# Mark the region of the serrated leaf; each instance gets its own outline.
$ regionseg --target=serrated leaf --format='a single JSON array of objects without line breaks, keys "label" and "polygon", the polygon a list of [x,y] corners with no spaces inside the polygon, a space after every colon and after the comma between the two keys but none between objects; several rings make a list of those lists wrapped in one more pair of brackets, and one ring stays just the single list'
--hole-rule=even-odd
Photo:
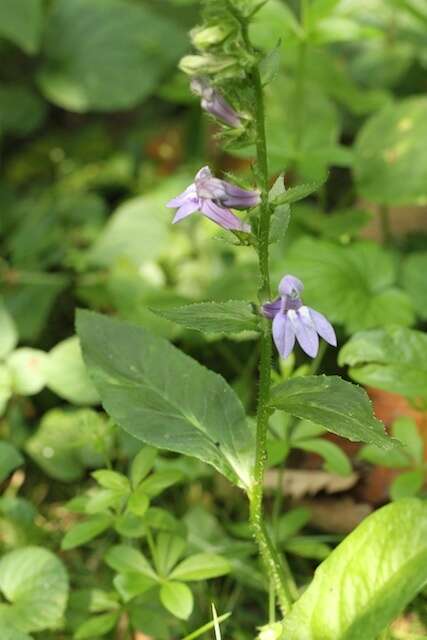
[{"label": "serrated leaf", "polygon": [[212,465],[232,481],[248,486],[252,483],[254,433],[246,422],[244,411],[236,395],[220,376],[209,371],[174,347],[165,340],[150,334],[146,330],[89,312],[79,312],[77,324],[85,360],[106,410],[120,426],[136,437],[151,445],[194,456]]},{"label": "serrated leaf", "polygon": [[93,109],[106,111],[130,108],[151,94],[156,88],[164,73],[174,65],[184,51],[186,44],[184,31],[175,23],[144,5],[137,5],[121,0],[93,0],[89,3],[85,0],[58,0],[50,13],[45,33],[43,52],[44,63],[38,75],[39,85],[46,97],[58,105],[72,111],[83,112]]},{"label": "serrated leaf", "polygon": [[359,383],[400,394],[413,401],[421,401],[427,404],[427,335],[423,332],[401,327],[387,327],[385,328],[357,333],[342,348],[339,355],[339,366],[350,365],[349,375]]},{"label": "serrated leaf", "polygon": [[0,604],[0,623],[5,619],[23,632],[39,632],[45,630],[57,628],[65,611],[68,594],[68,580],[66,571],[61,561],[48,550],[37,547],[27,547],[7,553],[0,561],[0,590],[10,604]]},{"label": "serrated leaf", "polygon": [[229,301],[225,302],[213,302],[197,303],[180,307],[165,309],[151,309],[158,315],[183,326],[187,328],[208,333],[221,333],[232,334],[244,331],[256,331],[258,328],[258,319],[249,303],[242,301]]},{"label": "serrated leaf", "polygon": [[169,576],[171,580],[186,581],[192,581],[205,580],[227,574],[231,571],[231,567],[228,561],[221,556],[208,553],[199,553],[185,559],[178,565],[175,568]]},{"label": "serrated leaf", "polygon": [[186,584],[176,582],[167,582],[161,587],[160,594],[160,598],[163,606],[175,616],[185,620],[189,618],[193,609],[193,596],[191,591]]},{"label": "serrated leaf", "polygon": [[22,456],[15,446],[8,442],[0,441],[0,484],[9,476],[11,472],[24,463],[24,460]]},{"label": "serrated leaf", "polygon": [[322,375],[294,378],[273,388],[270,403],[272,407],[283,410],[301,419],[306,419],[322,426],[329,431],[353,441],[360,441],[380,446],[387,449],[392,449],[397,444],[387,436],[383,424],[373,416],[371,403],[365,391],[361,388],[343,380],[337,376],[328,376]]},{"label": "serrated leaf", "polygon": [[108,529],[112,525],[113,519],[107,515],[96,515],[83,522],[75,525],[67,532],[62,541],[61,546],[62,550],[69,550],[85,544],[93,539]]},{"label": "serrated leaf", "polygon": [[74,336],[59,343],[49,352],[45,367],[46,379],[47,386],[57,395],[71,403],[79,405],[86,405],[97,404],[99,401],[98,395],[88,375],[82,358],[80,346],[77,336]]},{"label": "serrated leaf", "polygon": [[369,640],[376,638],[408,604],[427,581],[427,504],[417,499],[405,499],[382,508],[365,519],[331,554],[317,569],[312,583],[295,604],[283,623],[282,639],[303,640]]}]

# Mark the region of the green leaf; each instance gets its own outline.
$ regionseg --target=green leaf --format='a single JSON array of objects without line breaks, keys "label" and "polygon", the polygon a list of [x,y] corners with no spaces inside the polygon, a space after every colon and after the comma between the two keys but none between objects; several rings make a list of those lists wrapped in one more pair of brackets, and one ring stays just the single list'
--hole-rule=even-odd
[{"label": "green leaf", "polygon": [[12,134],[19,137],[26,137],[41,126],[45,118],[47,110],[45,102],[34,92],[27,85],[13,84],[0,84],[0,132],[5,133]]},{"label": "green leaf", "polygon": [[2,415],[6,408],[8,402],[12,395],[12,377],[10,372],[7,366],[0,364],[0,416]]},{"label": "green leaf", "polygon": [[332,442],[322,438],[312,438],[314,439],[301,440],[296,442],[292,447],[316,453],[322,457],[325,462],[324,466],[327,471],[344,476],[352,474],[352,467],[349,459],[342,449],[339,446]]},{"label": "green leaf", "polygon": [[279,542],[284,542],[295,535],[301,529],[307,524],[308,524],[311,518],[311,513],[309,509],[305,507],[297,507],[292,509],[282,516],[280,518],[277,525],[277,538]]},{"label": "green leaf", "polygon": [[52,391],[69,402],[80,405],[97,404],[99,400],[97,393],[88,375],[82,358],[80,346],[77,336],[74,336],[59,343],[49,352],[45,370],[47,385]]},{"label": "green leaf", "polygon": [[307,197],[319,189],[325,181],[320,181],[308,184],[301,184],[294,187],[289,188],[282,194],[274,198],[272,202],[273,206],[278,206],[286,204],[291,204],[303,199]]},{"label": "green leaf", "polygon": [[50,477],[66,482],[70,482],[80,479],[87,468],[95,468],[105,464],[105,456],[109,454],[113,445],[113,429],[106,416],[91,409],[66,410],[58,409],[53,409],[45,413],[36,432],[26,442],[25,447],[26,451],[44,471]]},{"label": "green leaf", "polygon": [[93,472],[92,475],[100,486],[104,488],[123,493],[125,495],[129,493],[130,489],[130,485],[127,477],[122,474],[118,472],[107,469],[102,469]]},{"label": "green leaf", "polygon": [[191,329],[207,333],[219,333],[232,334],[244,331],[258,331],[258,319],[249,303],[242,301],[228,301],[226,302],[211,302],[199,303],[167,309],[151,309],[157,314],[171,321]]},{"label": "green leaf", "polygon": [[133,547],[122,544],[113,546],[109,549],[105,557],[106,564],[119,573],[129,573],[133,572],[140,573],[148,577],[155,579],[156,575],[151,565],[142,553]]},{"label": "green leaf", "polygon": [[139,573],[133,572],[128,572],[128,573],[117,575],[113,581],[115,587],[124,601],[127,602],[153,588],[155,582],[153,579]]},{"label": "green leaf", "polygon": [[24,459],[17,449],[11,443],[0,441],[0,484],[9,476],[11,472],[24,463]]},{"label": "green leaf", "polygon": [[158,574],[164,576],[168,576],[172,569],[185,552],[187,545],[187,541],[178,535],[162,532],[157,535],[154,557],[154,560]]},{"label": "green leaf", "polygon": [[227,574],[231,571],[231,567],[228,561],[221,556],[209,553],[199,553],[185,559],[174,569],[170,575],[170,580],[191,581],[205,580]]},{"label": "green leaf", "polygon": [[123,494],[122,492],[105,489],[96,491],[85,497],[84,513],[92,515],[101,513],[110,514],[112,510],[113,512],[121,507],[123,502]]},{"label": "green leaf", "polygon": [[85,0],[57,0],[49,17],[44,40],[44,64],[38,76],[39,86],[49,100],[71,111],[83,112],[93,109],[106,111],[131,108],[153,93],[165,72],[174,66],[186,47],[185,35],[178,25],[145,5],[137,5],[121,0],[93,0],[89,3]]},{"label": "green leaf", "polygon": [[420,400],[427,404],[427,335],[422,332],[401,327],[389,327],[380,329],[358,333],[351,338],[340,351],[339,358],[340,366],[346,365],[350,366],[349,374],[355,380],[360,383],[402,395],[414,402]]},{"label": "green leaf", "polygon": [[134,489],[137,488],[141,481],[146,477],[153,467],[156,456],[157,458],[157,453],[156,449],[146,446],[141,449],[132,462],[130,472],[131,484]]},{"label": "green leaf", "polygon": [[20,395],[34,395],[40,392],[46,384],[46,377],[45,373],[47,358],[47,354],[41,350],[28,348],[23,347],[16,350],[10,355],[7,361],[8,368],[11,374],[12,386],[14,392]]},{"label": "green leaf", "polygon": [[415,496],[420,492],[424,485],[425,481],[425,471],[422,469],[418,469],[409,471],[402,473],[394,479],[390,487],[390,498],[395,501],[401,499]]},{"label": "green leaf", "polygon": [[287,552],[301,557],[319,560],[323,560],[329,556],[331,552],[331,548],[326,543],[319,541],[312,537],[304,536],[297,536],[285,542],[284,548]]},{"label": "green leaf", "polygon": [[416,422],[412,419],[406,416],[402,416],[395,420],[392,426],[392,432],[394,436],[404,444],[409,455],[415,465],[422,465],[424,456],[424,443],[417,426]]},{"label": "green leaf", "polygon": [[427,504],[417,499],[405,499],[382,508],[368,517],[345,539],[317,569],[312,583],[295,604],[283,623],[283,637],[295,640],[355,640],[376,638],[409,603],[427,581]]},{"label": "green leaf", "polygon": [[84,640],[104,635],[113,629],[118,621],[120,613],[116,612],[110,612],[112,613],[107,613],[96,616],[89,619],[79,626],[74,635],[74,640]]},{"label": "green leaf", "polygon": [[355,144],[355,175],[359,191],[362,196],[371,201],[395,206],[399,204],[425,204],[427,200],[427,152],[423,141],[427,134],[427,96],[417,96],[390,104],[371,117],[360,130]]},{"label": "green leaf", "polygon": [[162,603],[165,608],[178,618],[185,620],[189,618],[193,609],[193,596],[191,591],[187,585],[177,582],[167,582],[161,587],[160,594],[160,598]]},{"label": "green leaf", "polygon": [[143,516],[146,512],[150,504],[149,496],[142,490],[138,487],[131,495],[128,501],[127,507],[130,512],[135,515],[139,516]]},{"label": "green leaf", "polygon": [[183,474],[178,470],[172,469],[168,470],[166,469],[163,471],[159,471],[154,473],[140,484],[139,489],[144,492],[150,497],[155,497],[164,491],[164,490],[182,480]]},{"label": "green leaf", "polygon": [[147,534],[147,528],[146,521],[139,516],[127,510],[126,512],[115,519],[115,529],[120,536],[128,538],[139,538]]},{"label": "green leaf", "polygon": [[298,418],[310,420],[322,426],[329,431],[353,441],[360,441],[377,445],[386,449],[392,449],[396,442],[387,437],[383,424],[373,416],[371,403],[365,391],[361,388],[343,380],[337,376],[328,376],[322,375],[295,378],[273,388],[270,403],[272,407],[283,410]]},{"label": "green leaf", "polygon": [[415,320],[411,301],[406,293],[396,287],[396,263],[392,254],[376,244],[369,242],[356,242],[348,246],[340,246],[334,243],[310,238],[304,238],[292,244],[286,259],[286,271],[298,277],[305,283],[304,302],[327,316],[330,321],[344,324],[348,333],[390,324],[410,325]]},{"label": "green leaf", "polygon": [[63,550],[69,550],[83,545],[95,538],[105,531],[111,526],[113,521],[111,516],[106,515],[96,515],[83,522],[75,525],[67,532],[62,541],[61,548]]},{"label": "green leaf", "polygon": [[151,445],[194,456],[212,465],[232,481],[248,486],[252,483],[254,440],[254,434],[246,421],[243,409],[236,395],[220,376],[209,371],[162,339],[151,335],[143,329],[129,325],[90,312],[79,312],[77,324],[85,360],[106,410],[120,426],[136,437]]},{"label": "green leaf", "polygon": [[18,342],[18,333],[13,319],[0,297],[0,359],[5,358],[16,346]]},{"label": "green leaf", "polygon": [[41,0],[0,0],[0,36],[4,37],[16,44],[28,54],[33,54],[37,52],[41,35],[43,23],[42,3]]},{"label": "green leaf", "polygon": [[0,637],[4,640],[33,640],[33,638],[21,631],[15,627],[12,628],[10,624],[8,623],[5,624],[0,621]]},{"label": "green leaf", "polygon": [[424,277],[427,270],[427,252],[410,254],[403,262],[402,279],[402,284],[405,290],[409,295],[417,313],[423,321],[427,319],[427,279]]},{"label": "green leaf", "polygon": [[[270,237],[269,239],[270,243],[278,242],[284,238],[290,221],[291,212],[289,204],[283,204],[279,205],[275,205],[271,216],[270,231]],[[269,193],[269,201],[271,202],[287,193],[284,182],[284,176],[280,175],[274,183]]]},{"label": "green leaf", "polygon": [[48,550],[37,547],[26,547],[6,554],[0,561],[0,590],[10,604],[0,604],[0,622],[5,619],[24,632],[39,632],[45,630],[58,628],[65,610],[68,594],[68,578],[62,562]]}]

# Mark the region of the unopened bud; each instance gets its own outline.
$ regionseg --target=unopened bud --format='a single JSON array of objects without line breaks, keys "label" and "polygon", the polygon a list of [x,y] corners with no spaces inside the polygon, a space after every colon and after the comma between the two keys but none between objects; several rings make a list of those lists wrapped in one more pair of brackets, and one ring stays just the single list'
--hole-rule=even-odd
[{"label": "unopened bud", "polygon": [[191,31],[191,35],[192,41],[195,47],[202,50],[207,49],[224,41],[231,31],[229,28],[219,25],[210,27],[197,27]]}]

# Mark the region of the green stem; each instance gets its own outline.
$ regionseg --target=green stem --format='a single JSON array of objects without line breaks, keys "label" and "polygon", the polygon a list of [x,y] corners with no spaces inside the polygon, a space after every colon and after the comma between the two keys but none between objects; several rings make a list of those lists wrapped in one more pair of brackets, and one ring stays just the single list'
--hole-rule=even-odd
[{"label": "green stem", "polygon": [[[249,495],[250,505],[250,519],[255,538],[260,549],[260,553],[276,592],[279,605],[283,615],[288,612],[296,595],[296,590],[292,576],[285,560],[282,561],[266,530],[263,518],[263,490],[265,467],[267,455],[267,434],[270,412],[269,405],[271,378],[272,346],[270,323],[265,317],[262,321],[262,332],[260,340],[259,387],[257,415],[254,484]],[[259,299],[260,304],[271,298],[269,267],[269,243],[271,210],[268,200],[268,171],[263,94],[259,70],[255,68],[252,75],[256,104],[256,140],[258,177],[261,188],[261,208],[258,236],[258,254],[260,278]]]}]

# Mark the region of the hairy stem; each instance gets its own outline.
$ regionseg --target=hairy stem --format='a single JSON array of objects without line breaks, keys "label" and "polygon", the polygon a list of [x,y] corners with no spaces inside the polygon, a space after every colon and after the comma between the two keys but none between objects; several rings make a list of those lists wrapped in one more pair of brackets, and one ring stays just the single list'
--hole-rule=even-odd
[{"label": "hairy stem", "polygon": [[[262,322],[262,332],[260,341],[259,388],[258,398],[254,484],[249,496],[250,502],[250,518],[253,531],[269,576],[274,585],[279,605],[283,615],[288,612],[296,594],[296,589],[289,569],[273,544],[265,527],[262,508],[264,475],[267,452],[267,434],[270,411],[269,406],[271,375],[272,347],[270,323],[265,317]],[[256,140],[258,177],[261,188],[261,210],[258,234],[258,252],[260,279],[258,295],[260,304],[271,298],[269,267],[269,243],[271,210],[268,200],[268,171],[263,93],[259,71],[256,67],[252,75],[256,104]]]}]

